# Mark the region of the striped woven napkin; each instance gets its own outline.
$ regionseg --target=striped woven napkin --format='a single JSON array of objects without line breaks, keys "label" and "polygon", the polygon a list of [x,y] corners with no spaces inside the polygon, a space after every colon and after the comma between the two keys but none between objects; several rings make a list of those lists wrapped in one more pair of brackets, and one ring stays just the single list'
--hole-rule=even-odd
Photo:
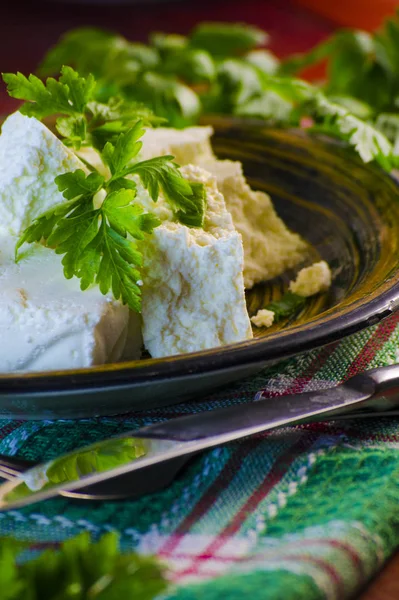
[{"label": "striped woven napkin", "polygon": [[[0,513],[0,535],[12,535],[31,540],[36,551],[86,530],[96,537],[112,529],[120,532],[122,548],[157,554],[169,564],[171,584],[168,600],[236,600],[318,599],[339,600],[351,597],[382,565],[399,543],[399,418],[370,418],[357,421],[347,420],[285,428],[207,452],[190,464],[171,486],[163,491],[135,501],[88,503],[76,503],[59,498],[19,510]],[[380,325],[368,329],[342,342],[289,360],[200,401],[118,418],[31,422],[0,420],[0,453],[17,454],[29,459],[49,459],[60,453],[105,437],[178,415],[251,401],[256,391],[263,388],[272,402],[278,402],[278,395],[331,386],[365,369],[399,362],[399,316],[392,316]]]}]

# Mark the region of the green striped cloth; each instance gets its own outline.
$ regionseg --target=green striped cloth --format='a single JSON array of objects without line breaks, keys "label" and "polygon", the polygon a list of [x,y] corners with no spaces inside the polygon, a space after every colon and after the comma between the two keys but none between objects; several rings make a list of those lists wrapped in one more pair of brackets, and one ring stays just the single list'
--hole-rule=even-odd
[{"label": "green striped cloth", "polygon": [[[11,535],[31,540],[33,552],[87,530],[95,537],[109,530],[118,530],[123,549],[136,549],[143,553],[157,553],[169,566],[170,588],[168,600],[275,600],[345,599],[353,596],[382,565],[399,544],[399,418],[347,420],[285,428],[207,452],[190,464],[167,490],[134,501],[91,503],[79,503],[59,498],[24,509],[0,513],[0,535]],[[0,420],[0,452],[32,459],[48,459],[73,448],[131,429],[178,415],[251,401],[256,391],[263,389],[273,403],[280,395],[331,386],[365,369],[399,362],[399,316],[393,316],[378,326],[370,328],[342,342],[289,360],[200,401],[117,418],[32,422]]]}]

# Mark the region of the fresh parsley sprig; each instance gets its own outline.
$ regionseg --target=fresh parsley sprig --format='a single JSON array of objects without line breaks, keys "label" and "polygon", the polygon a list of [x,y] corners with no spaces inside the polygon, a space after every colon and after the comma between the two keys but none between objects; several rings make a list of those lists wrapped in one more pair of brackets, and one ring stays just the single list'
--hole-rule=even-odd
[{"label": "fresh parsley sprig", "polygon": [[203,227],[205,212],[205,190],[202,184],[191,183],[182,177],[177,165],[173,161],[173,156],[169,155],[138,162],[131,162],[137,157],[142,145],[139,139],[144,134],[143,123],[139,122],[124,135],[120,135],[115,145],[109,142],[105,145],[102,155],[111,172],[111,177],[105,186],[109,189],[117,189],[124,187],[135,189],[134,182],[126,177],[137,175],[155,203],[158,199],[160,191],[175,210],[178,220],[191,226]]},{"label": "fresh parsley sprig", "polygon": [[49,51],[39,68],[40,75],[50,75],[59,71],[62,65],[67,64],[73,66],[82,74],[94,73],[97,79],[96,96],[104,101],[116,94],[128,99],[143,103],[148,106],[159,116],[165,117],[170,125],[179,128],[195,123],[216,95],[221,105],[226,91],[220,81],[223,63],[231,58],[237,60],[252,73],[275,70],[278,62],[271,52],[263,51],[253,55],[253,51],[266,42],[268,37],[264,31],[246,24],[224,23],[201,23],[187,37],[173,34],[155,33],[151,35],[149,45],[139,44],[129,41],[117,34],[95,28],[81,28],[67,32],[56,46]]},{"label": "fresh parsley sprig", "polygon": [[142,147],[140,139],[144,133],[143,123],[139,121],[125,133],[119,134],[115,145],[108,141],[103,148],[103,157],[111,172],[111,177],[107,180],[96,171],[87,175],[82,169],[60,175],[54,180],[66,201],[53,207],[38,217],[23,233],[16,246],[16,259],[23,243],[41,242],[63,256],[62,262],[65,278],[79,277],[82,291],[96,283],[102,293],[107,294],[111,289],[114,296],[135,311],[141,312],[141,292],[138,283],[142,278],[142,254],[135,240],[142,241],[161,223],[153,213],[145,213],[140,205],[135,202],[137,188],[134,176],[138,177],[153,200],[157,201],[161,190],[174,209],[177,219],[189,226],[202,226],[205,212],[205,194],[203,185],[186,181],[170,156],[158,157],[147,161],[133,162]]},{"label": "fresh parsley sprig", "polygon": [[308,299],[297,294],[287,291],[279,300],[273,301],[268,304],[264,308],[273,312],[274,314],[274,318],[273,323],[276,323],[283,319],[295,316],[304,308]]},{"label": "fresh parsley sprig", "polygon": [[44,242],[46,246],[54,248],[56,253],[64,255],[62,261],[65,276],[68,280],[74,276],[79,277],[81,289],[85,290],[94,283],[98,284],[101,292],[106,295],[111,288],[114,297],[126,304],[133,310],[140,312],[140,289],[137,283],[141,278],[142,256],[133,240],[143,240],[160,222],[152,213],[145,213],[139,205],[133,203],[135,196],[134,190],[122,189],[108,193],[98,208],[94,200],[104,184],[104,178],[95,172],[87,176],[81,169],[57,177],[56,182],[60,190],[68,201],[55,206],[41,215],[26,229],[16,245],[16,253],[25,242]]},{"label": "fresh parsley sprig", "polygon": [[136,102],[118,97],[110,97],[106,103],[97,102],[95,92],[97,83],[95,78],[90,72],[85,78],[72,68],[68,66],[62,66],[59,80],[50,77],[44,82],[32,74],[27,77],[21,73],[3,73],[3,79],[7,85],[9,96],[26,101],[19,109],[24,115],[41,119],[58,114],[56,122],[56,128],[64,143],[78,150],[82,145],[95,147],[101,151],[107,141],[114,139],[119,134],[127,131],[139,119],[148,125],[162,123],[163,119],[154,115],[150,109]]},{"label": "fresh parsley sprig", "polygon": [[135,553],[120,553],[118,535],[112,532],[104,534],[98,542],[92,543],[89,534],[84,533],[61,544],[59,549],[46,550],[33,560],[19,561],[19,557],[24,549],[28,548],[30,544],[7,538],[0,538],[0,579],[2,583],[2,600],[55,600],[61,598],[75,598],[81,600],[113,600],[117,598],[136,598],[142,600],[151,600],[166,590],[167,586],[164,566],[154,558],[141,556]]}]

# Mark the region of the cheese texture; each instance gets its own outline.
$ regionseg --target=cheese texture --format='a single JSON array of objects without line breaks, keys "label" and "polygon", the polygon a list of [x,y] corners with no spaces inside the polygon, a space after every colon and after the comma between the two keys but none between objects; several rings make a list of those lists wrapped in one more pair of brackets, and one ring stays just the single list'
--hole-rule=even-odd
[{"label": "cheese texture", "polygon": [[26,117],[19,112],[15,112],[7,118],[2,126],[2,130],[0,138],[0,233],[10,233],[18,236],[40,213],[45,211],[55,204],[64,201],[63,195],[59,192],[54,180],[57,175],[80,168],[86,170],[82,162],[74,155],[72,151],[62,144],[50,130],[35,118]]},{"label": "cheese texture", "polygon": [[176,162],[181,165],[193,164],[201,166],[216,177],[219,191],[223,194],[227,209],[231,213],[235,227],[242,237],[244,252],[244,281],[246,289],[261,281],[267,280],[279,275],[288,268],[292,268],[303,259],[307,251],[307,245],[300,236],[290,231],[276,213],[269,196],[263,192],[251,190],[244,177],[241,163],[227,160],[217,160],[212,151],[210,140],[213,131],[211,127],[194,127],[183,130],[160,128],[147,130],[143,138],[142,157],[147,159],[162,154],[173,154],[176,158]]},{"label": "cheese texture", "polygon": [[[218,191],[214,177],[199,167],[187,166],[181,171],[188,180],[205,183],[207,195],[207,207],[204,229],[190,228],[172,220],[164,200],[160,197],[153,210],[164,221],[148,239],[144,248],[144,270],[142,296],[143,336],[145,345],[153,357],[159,357],[202,350],[244,340],[252,337],[252,331],[246,307],[243,280],[243,252],[241,238],[235,229],[230,215],[226,209],[223,197]],[[152,201],[142,193],[138,195],[146,209]]]},{"label": "cheese texture", "polygon": [[[15,263],[13,256],[15,239],[0,239],[0,338],[3,342],[4,351],[0,353],[0,372],[62,369],[86,367],[118,360],[124,350],[128,328],[129,310],[119,302],[101,294],[96,286],[82,293],[77,278],[68,280],[64,277],[60,257],[51,250],[35,244],[29,247],[19,263]],[[135,354],[140,354],[140,339]]]},{"label": "cheese texture", "polygon": [[165,128],[147,129],[144,135],[141,139],[143,146],[140,152],[140,160],[145,160],[162,155],[174,155],[176,163],[180,165],[195,164],[199,164],[200,161],[210,159],[214,157],[210,141],[213,131],[212,127],[190,127],[180,130],[169,128]]},{"label": "cheese texture", "polygon": [[299,271],[295,281],[291,282],[289,286],[290,291],[304,297],[309,297],[324,291],[327,291],[331,285],[332,276],[331,271],[328,265],[325,261],[321,261],[308,267],[306,267]]},{"label": "cheese texture", "polygon": [[204,168],[216,176],[218,188],[225,198],[227,208],[232,216],[235,227],[242,237],[244,250],[244,282],[246,288],[251,288],[258,282],[271,279],[279,275],[287,269],[295,266],[302,260],[307,251],[307,245],[300,236],[290,231],[276,212],[269,196],[265,192],[251,190],[244,176],[241,163],[227,160],[209,160],[202,163]]},{"label": "cheese texture", "polygon": [[275,314],[273,311],[266,309],[260,309],[255,316],[251,317],[251,321],[257,328],[264,327],[268,328],[272,326],[274,319]]},{"label": "cheese texture", "polygon": [[[0,359],[0,372],[78,368],[119,360],[122,356],[127,359],[140,358],[142,338],[138,330],[139,315],[129,315],[129,309],[109,296],[103,296],[97,287],[81,292],[78,279],[65,280],[60,256],[38,244],[23,247],[24,255],[16,265],[14,258],[14,249],[19,235],[39,214],[64,200],[53,179],[59,174],[85,167],[45,126],[35,119],[14,112],[3,124],[0,140],[0,340],[4,341]],[[132,333],[125,346],[128,330]]]}]

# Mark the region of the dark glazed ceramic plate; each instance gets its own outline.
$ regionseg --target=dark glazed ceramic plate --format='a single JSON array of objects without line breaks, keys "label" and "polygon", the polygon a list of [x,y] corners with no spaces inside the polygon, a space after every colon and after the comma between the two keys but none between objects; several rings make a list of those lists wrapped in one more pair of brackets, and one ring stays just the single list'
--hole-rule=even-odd
[{"label": "dark glazed ceramic plate", "polygon": [[[152,359],[73,371],[0,375],[0,414],[22,418],[69,418],[103,414],[113,414],[168,404],[201,395],[223,384],[234,381],[291,355],[327,344],[377,322],[392,313],[399,306],[399,189],[395,180],[373,165],[365,165],[338,143],[298,131],[269,129],[260,123],[245,124],[228,120],[218,120],[213,123],[215,128],[214,148],[219,157],[241,160],[251,186],[269,192],[278,212],[292,229],[298,232],[313,245],[315,258],[319,256],[328,261],[334,273],[333,285],[328,293],[310,301],[303,313],[294,320],[283,322],[269,330],[256,330],[254,340],[206,351],[162,359]],[[275,281],[259,285],[248,293],[248,307],[251,315],[272,298],[278,298],[292,274],[288,273]]]}]

